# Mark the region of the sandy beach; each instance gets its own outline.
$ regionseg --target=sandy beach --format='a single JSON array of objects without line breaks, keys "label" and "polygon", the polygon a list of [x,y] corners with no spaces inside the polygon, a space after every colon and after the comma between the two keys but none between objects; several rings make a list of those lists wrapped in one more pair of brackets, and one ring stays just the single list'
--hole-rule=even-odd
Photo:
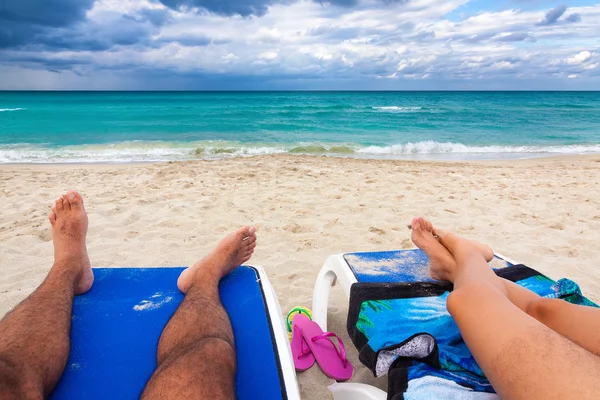
[{"label": "sandy beach", "polygon": [[[311,306],[313,285],[321,265],[330,254],[354,251],[371,251],[413,248],[407,226],[415,215],[425,215],[436,224],[491,245],[498,252],[533,267],[555,279],[566,277],[576,281],[591,300],[600,300],[600,155],[576,156],[489,162],[445,162],[368,160],[282,155],[210,161],[152,164],[106,165],[0,165],[0,196],[4,202],[0,212],[0,316],[8,312],[39,285],[52,265],[52,244],[47,216],[54,198],[69,189],[78,189],[84,197],[89,216],[88,248],[94,267],[159,266],[189,265],[210,250],[222,236],[242,225],[251,224],[258,228],[258,247],[250,264],[265,266],[284,312],[297,305]],[[332,383],[317,367],[298,375],[303,399],[331,399],[326,387]],[[329,319],[331,328],[350,344],[345,328],[347,302],[339,288],[333,289]],[[370,383],[386,388],[386,378],[377,380],[359,363],[355,349],[350,350],[350,359],[357,368],[352,382]]]}]

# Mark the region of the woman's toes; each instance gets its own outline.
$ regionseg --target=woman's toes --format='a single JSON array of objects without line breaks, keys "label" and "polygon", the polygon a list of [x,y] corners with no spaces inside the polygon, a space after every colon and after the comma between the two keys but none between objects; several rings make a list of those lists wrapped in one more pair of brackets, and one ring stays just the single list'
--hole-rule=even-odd
[{"label": "woman's toes", "polygon": [[418,217],[414,217],[411,224],[411,229],[413,230],[420,231],[421,229],[421,222],[422,218]]},{"label": "woman's toes", "polygon": [[426,230],[430,232],[433,230],[433,226],[431,222],[427,220],[424,220],[425,224]]},{"label": "woman's toes", "polygon": [[54,207],[53,210],[48,216],[48,218],[51,224],[53,225],[56,221],[56,216],[54,212]]}]

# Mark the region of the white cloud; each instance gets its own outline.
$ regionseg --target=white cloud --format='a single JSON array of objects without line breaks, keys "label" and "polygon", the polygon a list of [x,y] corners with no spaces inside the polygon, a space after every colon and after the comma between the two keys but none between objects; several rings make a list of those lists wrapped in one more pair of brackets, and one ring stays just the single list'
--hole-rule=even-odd
[{"label": "white cloud", "polygon": [[[470,16],[448,17],[448,13],[458,10],[470,0],[413,0],[406,3],[375,0],[360,0],[357,7],[330,7],[311,0],[288,1],[270,6],[265,16],[243,18],[239,16],[228,17],[206,13],[186,13],[173,11],[152,0],[98,0],[88,14],[89,21],[80,26],[104,26],[118,31],[120,24],[146,24],[148,36],[135,44],[117,43],[108,51],[95,51],[91,49],[43,48],[0,50],[0,65],[31,71],[49,69],[74,72],[91,81],[99,71],[129,72],[135,69],[169,71],[188,74],[220,74],[251,77],[274,77],[278,79],[295,79],[299,76],[322,79],[374,80],[383,77],[395,79],[426,79],[431,81],[494,80],[499,77],[516,80],[544,79],[552,76],[565,78],[576,75],[579,80],[594,79],[597,69],[600,44],[597,40],[600,17],[600,4],[584,7],[568,7],[568,14],[578,13],[582,18],[575,24],[561,21],[547,26],[538,26],[550,9],[529,11],[513,9],[494,11],[480,10]],[[169,20],[161,25],[150,27],[150,22],[122,19],[123,14],[130,17],[148,9],[168,12]]]},{"label": "white cloud", "polygon": [[517,65],[512,63],[509,61],[498,61],[491,65],[492,68],[501,69],[513,69],[517,67]]},{"label": "white cloud", "polygon": [[568,58],[565,63],[572,65],[576,65],[581,64],[590,59],[592,55],[592,53],[588,51],[583,51],[573,56]]},{"label": "white cloud", "polygon": [[273,51],[268,51],[270,52],[265,52],[258,55],[257,57],[258,59],[267,60],[274,60],[278,58],[278,53]]}]

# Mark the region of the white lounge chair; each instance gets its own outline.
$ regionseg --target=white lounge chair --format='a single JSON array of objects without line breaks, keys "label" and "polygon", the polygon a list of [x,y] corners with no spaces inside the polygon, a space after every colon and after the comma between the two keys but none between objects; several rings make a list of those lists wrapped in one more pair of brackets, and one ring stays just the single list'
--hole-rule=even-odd
[{"label": "white lounge chair", "polygon": [[[339,283],[347,298],[349,298],[352,285],[358,282],[388,282],[413,281],[434,281],[428,276],[427,258],[421,250],[407,250],[364,253],[351,253],[332,255],[327,259],[319,273],[314,287],[312,312],[314,321],[318,323],[324,331],[327,331],[327,315],[330,291],[332,286]],[[369,385],[357,383],[335,383],[329,387],[336,400],[354,400],[362,399],[383,400],[387,399],[387,393],[379,389]],[[496,253],[496,258],[492,263],[494,267],[500,268],[516,264],[511,260]]]}]

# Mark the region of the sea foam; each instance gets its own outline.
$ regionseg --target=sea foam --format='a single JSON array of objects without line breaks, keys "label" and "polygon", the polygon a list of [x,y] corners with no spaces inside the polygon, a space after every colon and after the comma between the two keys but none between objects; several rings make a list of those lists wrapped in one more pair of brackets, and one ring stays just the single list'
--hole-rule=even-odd
[{"label": "sea foam", "polygon": [[473,159],[498,159],[508,157],[530,157],[535,155],[600,153],[600,145],[589,144],[553,146],[470,146],[460,143],[429,141],[412,142],[382,146],[365,146],[349,143],[335,143],[251,144],[220,141],[186,142],[134,141],[113,143],[102,145],[91,145],[51,147],[29,144],[5,145],[0,147],[0,163],[114,163],[182,161],[205,159],[219,159],[246,156],[281,154],[327,155],[343,157],[382,158],[400,158],[404,159],[412,157],[424,158]]},{"label": "sea foam", "polygon": [[459,143],[429,141],[413,142],[392,145],[388,146],[372,146],[364,147],[358,150],[358,153],[388,155],[430,154],[447,154],[451,153],[458,154],[490,154],[519,153],[528,154],[537,153],[542,154],[546,153],[569,154],[595,153],[600,152],[600,145],[573,145],[549,146],[469,146]]},{"label": "sea foam", "polygon": [[373,106],[372,109],[376,110],[385,111],[406,112],[416,112],[425,110],[424,107],[412,107],[390,106]]}]

